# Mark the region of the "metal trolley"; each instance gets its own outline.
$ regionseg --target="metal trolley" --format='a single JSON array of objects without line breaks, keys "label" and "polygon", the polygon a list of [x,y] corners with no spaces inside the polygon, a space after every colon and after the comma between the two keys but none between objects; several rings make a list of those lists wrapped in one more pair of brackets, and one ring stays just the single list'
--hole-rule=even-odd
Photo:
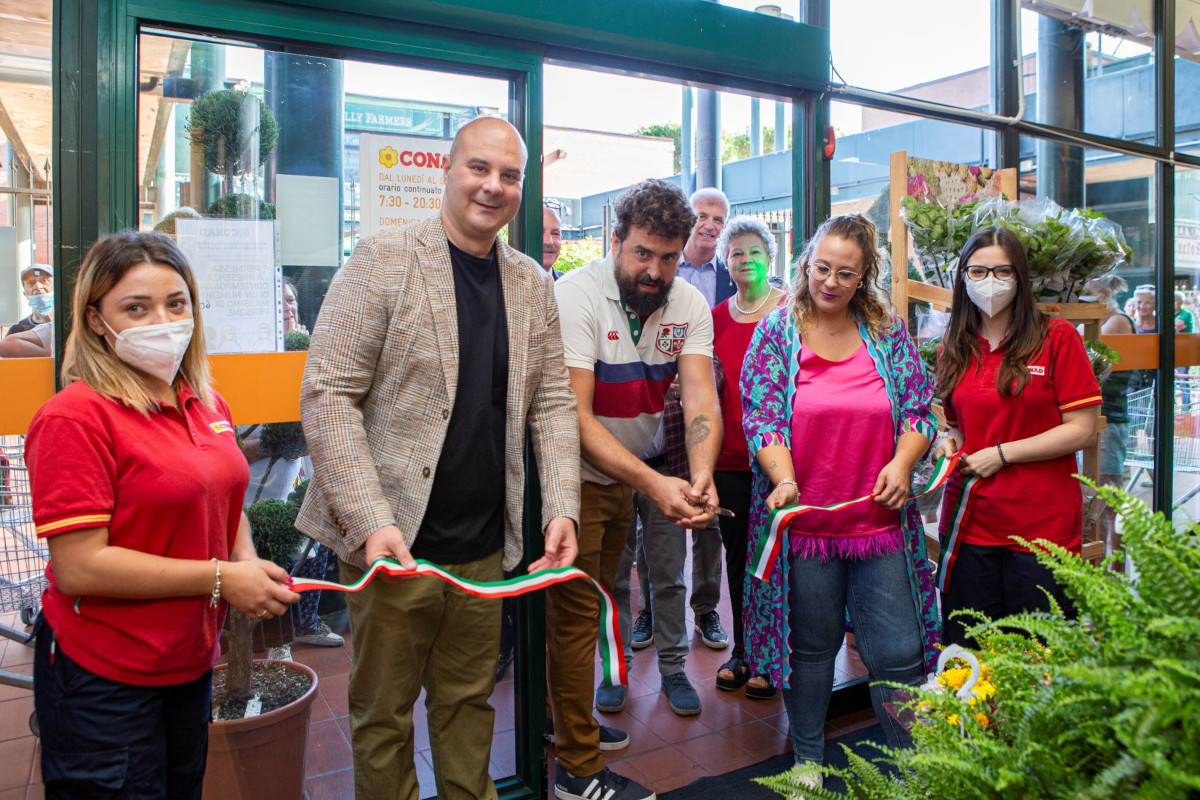
[{"label": "metal trolley", "polygon": [[[33,521],[29,476],[24,459],[23,437],[3,437],[0,441],[0,612],[18,612],[22,624],[31,625],[40,610],[41,596],[46,585],[45,572],[49,552],[38,542]],[[0,684],[32,688],[32,677],[0,669]],[[0,636],[26,645],[31,639],[31,633],[0,623]]]},{"label": "metal trolley", "polygon": [[[1174,418],[1163,428],[1155,417],[1155,384],[1129,393],[1127,404],[1129,423],[1128,447],[1125,465],[1130,471],[1130,477],[1125,487],[1126,491],[1133,491],[1140,477],[1154,468],[1154,442],[1159,430],[1173,437],[1173,466],[1178,490],[1179,476],[1183,474],[1200,475],[1200,375],[1175,375]],[[1173,508],[1181,508],[1200,493],[1199,482],[1173,503]]]}]

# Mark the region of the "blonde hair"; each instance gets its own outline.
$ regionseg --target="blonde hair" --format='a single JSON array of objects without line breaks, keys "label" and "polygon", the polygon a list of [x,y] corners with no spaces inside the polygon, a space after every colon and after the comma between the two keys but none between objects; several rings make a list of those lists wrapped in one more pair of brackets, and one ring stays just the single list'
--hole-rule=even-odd
[{"label": "blonde hair", "polygon": [[131,268],[145,263],[160,264],[174,269],[186,284],[192,303],[194,331],[174,383],[176,387],[185,379],[199,399],[210,408],[215,406],[196,283],[185,258],[171,237],[160,233],[129,231],[105,237],[96,242],[85,256],[75,284],[71,314],[72,327],[65,346],[61,375],[64,385],[80,379],[98,393],[148,415],[158,407],[146,378],[115,355],[104,336],[96,336],[87,323],[87,308],[95,308]]},{"label": "blonde hair", "polygon": [[835,216],[823,223],[805,245],[803,251],[794,263],[791,291],[793,300],[792,307],[795,323],[802,336],[816,316],[816,306],[809,289],[808,268],[812,263],[819,241],[825,236],[840,238],[855,244],[862,254],[863,273],[849,304],[849,312],[854,319],[867,325],[871,338],[876,338],[892,324],[893,317],[889,307],[879,296],[876,285],[881,273],[882,257],[878,249],[876,227],[862,214]]}]

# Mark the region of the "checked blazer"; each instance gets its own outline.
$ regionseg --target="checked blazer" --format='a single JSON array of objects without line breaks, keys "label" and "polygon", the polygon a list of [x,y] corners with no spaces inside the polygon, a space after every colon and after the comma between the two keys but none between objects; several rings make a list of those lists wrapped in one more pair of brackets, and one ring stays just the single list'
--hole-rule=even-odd
[{"label": "checked blazer", "polygon": [[[313,331],[301,392],[301,420],[314,465],[313,490],[308,491],[295,526],[332,549],[342,560],[366,568],[363,546],[369,535],[385,525],[396,524],[411,548],[424,517],[454,401],[458,377],[459,340],[451,257],[440,217],[364,239],[333,280]],[[553,516],[579,519],[580,449],[576,403],[565,367],[553,284],[535,261],[498,240],[496,250],[504,296],[509,348],[505,467],[506,479],[504,569],[513,569],[522,557],[522,541],[525,437],[528,430],[537,462],[542,495],[542,530]],[[472,502],[472,486],[462,486],[462,503]],[[481,557],[467,553],[464,561]]]}]

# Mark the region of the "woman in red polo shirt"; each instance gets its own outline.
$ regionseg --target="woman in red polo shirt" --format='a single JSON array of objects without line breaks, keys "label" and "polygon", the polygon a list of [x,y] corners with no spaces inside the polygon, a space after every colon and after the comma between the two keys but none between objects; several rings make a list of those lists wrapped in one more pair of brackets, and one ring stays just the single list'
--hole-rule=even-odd
[{"label": "woman in red polo shirt", "polygon": [[1043,539],[1078,553],[1081,546],[1081,489],[1073,475],[1077,470],[1075,453],[1095,439],[1101,394],[1079,333],[1066,321],[1047,317],[1035,306],[1027,256],[1017,237],[1008,229],[986,228],[975,233],[961,252],[950,317],[942,345],[937,376],[951,430],[938,453],[965,452],[961,468],[947,484],[939,523],[943,553],[939,576],[946,643],[966,643],[965,628],[974,623],[952,615],[959,609],[974,609],[993,619],[1023,611],[1050,609],[1043,587],[1066,608],[1070,607],[1050,571],[1038,564],[1032,552],[1011,538]]},{"label": "woman in red polo shirt", "polygon": [[87,253],[77,279],[63,369],[64,390],[47,402],[33,418],[26,441],[35,523],[51,553],[34,657],[35,704],[42,740],[41,770],[47,798],[200,798],[205,763],[212,671],[226,602],[247,615],[264,618],[281,613],[299,597],[287,588],[287,572],[256,556],[241,505],[249,476],[225,402],[211,389],[195,283],[185,259],[171,239],[161,234],[130,232],[103,238]]}]

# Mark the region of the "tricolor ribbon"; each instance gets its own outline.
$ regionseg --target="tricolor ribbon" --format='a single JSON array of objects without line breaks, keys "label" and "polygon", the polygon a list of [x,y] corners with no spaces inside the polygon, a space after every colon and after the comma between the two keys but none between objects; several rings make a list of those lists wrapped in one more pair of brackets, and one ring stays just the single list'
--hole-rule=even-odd
[{"label": "tricolor ribbon", "polygon": [[[800,504],[778,508],[770,512],[767,523],[757,540],[752,575],[760,580],[767,580],[780,553],[786,532],[795,518],[811,511],[836,511],[872,500],[875,495],[869,494],[862,497],[826,506],[804,505]],[[950,457],[942,456],[937,461],[931,478],[922,490],[909,495],[910,500],[932,492],[944,485],[956,467],[963,454],[959,451]]]},{"label": "tricolor ribbon", "polygon": [[462,578],[428,561],[417,559],[415,569],[406,569],[392,558],[380,558],[353,584],[345,585],[329,581],[307,578],[294,579],[290,589],[297,592],[316,590],[355,592],[361,591],[377,574],[406,578],[425,576],[438,578],[468,594],[483,598],[501,598],[517,596],[540,590],[572,580],[582,579],[592,584],[600,598],[600,649],[605,685],[627,685],[628,681],[620,639],[618,621],[613,598],[597,581],[576,567],[562,567],[542,570],[510,579],[492,582],[474,581]]}]

